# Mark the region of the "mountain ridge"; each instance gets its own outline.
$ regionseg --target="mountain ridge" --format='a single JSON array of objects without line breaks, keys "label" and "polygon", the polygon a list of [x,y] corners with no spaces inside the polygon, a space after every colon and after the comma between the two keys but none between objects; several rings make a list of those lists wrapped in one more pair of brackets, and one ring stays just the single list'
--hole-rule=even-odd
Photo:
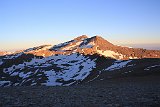
[{"label": "mountain ridge", "polygon": [[[43,45],[27,49],[21,52],[33,54],[39,56],[51,56],[57,54],[71,54],[75,52],[86,55],[98,54],[102,55],[106,57],[110,57],[121,60],[133,59],[148,58],[159,58],[160,56],[160,50],[149,50],[141,48],[135,48],[119,46],[113,44],[109,42],[100,36],[95,36],[88,38],[87,35],[83,35],[77,37],[72,40],[62,43],[53,46],[51,45]],[[5,55],[5,53],[2,53],[2,55]],[[6,54],[7,56],[7,53]]]},{"label": "mountain ridge", "polygon": [[74,39],[54,46],[50,45],[44,45],[27,49],[19,52],[7,55],[0,56],[0,86],[31,86],[35,85],[56,86],[67,86],[86,83],[96,81],[106,80],[112,78],[116,78],[129,76],[142,75],[159,74],[160,64],[160,51],[125,47],[117,46],[111,43],[99,36],[96,36],[89,38],[85,35],[80,36]]}]

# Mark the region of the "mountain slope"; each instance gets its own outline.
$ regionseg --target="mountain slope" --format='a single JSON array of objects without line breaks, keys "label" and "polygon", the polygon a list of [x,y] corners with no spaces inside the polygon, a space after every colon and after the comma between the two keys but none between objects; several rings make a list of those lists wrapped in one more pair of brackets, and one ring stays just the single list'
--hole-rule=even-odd
[{"label": "mountain slope", "polygon": [[[106,57],[110,57],[115,59],[124,60],[133,59],[150,58],[160,58],[160,50],[148,50],[140,48],[133,48],[118,46],[113,44],[109,42],[103,38],[99,36],[96,36],[89,38],[85,35],[83,35],[71,40],[57,45],[51,46],[53,45],[44,45],[27,49],[22,51],[21,52],[22,53],[28,54],[32,54],[37,56],[41,56],[45,57],[54,55],[58,54],[67,55],[74,53],[78,53],[86,55],[90,55],[97,54],[102,55]],[[8,56],[10,56],[14,55],[14,53],[10,55]],[[20,53],[20,52],[17,52],[15,54]],[[4,53],[1,55],[5,55]]]},{"label": "mountain slope", "polygon": [[117,46],[111,43],[99,36],[96,36],[89,38],[85,35],[76,38],[70,41],[56,45],[52,46],[53,45],[44,45],[27,49],[22,51],[7,55],[0,56],[0,86],[8,86],[39,85],[54,86],[59,85],[66,86],[83,83],[89,83],[87,82],[106,80],[106,79],[123,77],[130,76],[144,75],[155,74],[159,74],[160,66],[160,51],[139,49]]},{"label": "mountain slope", "polygon": [[81,36],[76,38],[70,41],[60,44],[56,45],[49,49],[52,53],[57,54],[71,54],[75,52],[80,53],[86,55],[90,54],[88,55],[97,54],[102,55],[106,57],[111,57],[115,59],[119,59],[123,60],[132,59],[149,58],[159,58],[160,56],[160,51],[158,50],[148,50],[140,48],[135,48],[123,47],[114,45],[103,38],[99,36],[96,36],[89,38],[85,35],[83,35]]}]

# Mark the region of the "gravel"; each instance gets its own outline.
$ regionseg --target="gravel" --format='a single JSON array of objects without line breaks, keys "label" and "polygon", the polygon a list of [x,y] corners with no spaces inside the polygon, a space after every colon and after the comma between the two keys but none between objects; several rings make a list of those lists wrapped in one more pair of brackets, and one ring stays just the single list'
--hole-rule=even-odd
[{"label": "gravel", "polygon": [[159,76],[149,76],[145,77],[139,77],[118,79],[99,81],[95,81],[90,83],[73,86],[66,87],[58,86],[54,87],[40,86],[32,86],[10,87],[1,87],[0,90],[0,107],[156,107],[160,106],[160,80]]}]

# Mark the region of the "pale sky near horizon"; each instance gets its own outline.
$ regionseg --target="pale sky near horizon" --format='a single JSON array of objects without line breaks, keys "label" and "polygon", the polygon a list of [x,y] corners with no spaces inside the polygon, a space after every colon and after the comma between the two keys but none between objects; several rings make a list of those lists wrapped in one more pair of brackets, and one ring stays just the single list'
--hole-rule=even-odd
[{"label": "pale sky near horizon", "polygon": [[99,35],[111,42],[115,44],[148,44],[155,45],[159,48],[160,40],[160,0],[0,0],[0,50],[12,50],[32,47],[45,44],[56,44],[65,41],[70,40],[78,36],[85,34],[91,36]]}]

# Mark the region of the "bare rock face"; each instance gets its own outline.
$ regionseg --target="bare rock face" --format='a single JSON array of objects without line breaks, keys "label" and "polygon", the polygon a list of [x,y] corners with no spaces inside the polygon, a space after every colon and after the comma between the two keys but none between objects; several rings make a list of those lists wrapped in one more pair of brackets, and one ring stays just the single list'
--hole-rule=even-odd
[{"label": "bare rock face", "polygon": [[74,39],[75,40],[79,41],[82,40],[89,38],[86,36],[88,35],[83,35],[81,36],[80,36]]},{"label": "bare rock face", "polygon": [[110,48],[114,46],[114,45],[106,40],[100,36],[96,36],[92,37],[90,41],[94,41],[95,44],[102,49],[106,50],[104,49],[109,48]]}]

